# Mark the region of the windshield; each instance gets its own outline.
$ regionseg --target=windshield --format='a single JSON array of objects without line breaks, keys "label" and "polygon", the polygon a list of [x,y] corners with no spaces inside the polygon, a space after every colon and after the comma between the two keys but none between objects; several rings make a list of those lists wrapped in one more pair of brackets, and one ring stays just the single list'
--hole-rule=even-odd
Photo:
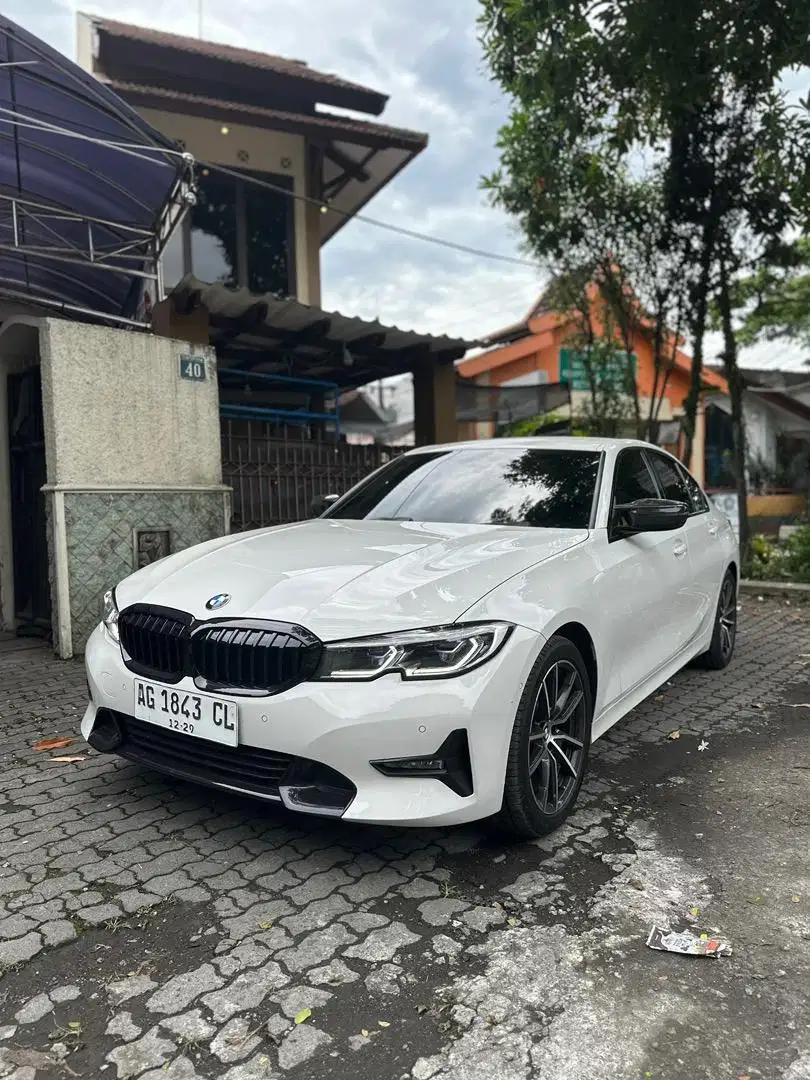
[{"label": "windshield", "polygon": [[589,527],[597,482],[600,453],[571,450],[496,448],[471,449],[427,452],[397,458],[356,488],[324,515],[329,518],[407,520],[433,522],[581,529]]}]

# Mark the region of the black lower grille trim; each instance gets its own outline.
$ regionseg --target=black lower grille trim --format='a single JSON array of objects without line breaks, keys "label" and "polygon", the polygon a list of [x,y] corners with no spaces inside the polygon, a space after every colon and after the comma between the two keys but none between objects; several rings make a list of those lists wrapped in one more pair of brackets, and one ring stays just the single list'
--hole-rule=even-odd
[{"label": "black lower grille trim", "polygon": [[171,731],[136,719],[117,711],[114,715],[122,729],[123,742],[116,752],[123,757],[182,778],[214,786],[225,786],[265,798],[279,799],[279,785],[285,774],[296,759],[292,756],[245,745],[233,747]]}]

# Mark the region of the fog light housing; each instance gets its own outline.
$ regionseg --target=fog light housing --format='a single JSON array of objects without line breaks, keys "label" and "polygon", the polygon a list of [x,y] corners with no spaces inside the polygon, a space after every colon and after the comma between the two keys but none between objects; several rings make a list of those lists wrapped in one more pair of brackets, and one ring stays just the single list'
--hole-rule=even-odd
[{"label": "fog light housing", "polygon": [[427,775],[446,772],[446,764],[442,758],[412,758],[410,759],[393,759],[389,761],[377,763],[385,766],[391,773],[398,772],[406,772],[412,774],[416,772]]},{"label": "fog light housing", "polygon": [[429,755],[400,758],[375,760],[369,762],[377,771],[388,777],[429,778],[439,780],[461,797],[470,797],[474,791],[467,733],[465,729],[458,729],[450,734],[439,748]]}]

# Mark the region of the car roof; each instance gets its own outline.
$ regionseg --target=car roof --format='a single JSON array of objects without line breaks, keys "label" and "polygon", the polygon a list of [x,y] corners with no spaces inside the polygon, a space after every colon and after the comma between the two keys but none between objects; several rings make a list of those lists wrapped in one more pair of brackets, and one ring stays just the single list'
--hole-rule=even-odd
[{"label": "car roof", "polygon": [[561,450],[580,452],[602,452],[615,451],[627,447],[643,447],[652,448],[653,444],[633,439],[583,437],[582,436],[541,436],[474,440],[417,447],[408,453],[415,454],[439,450],[464,450],[496,448],[523,448]]}]

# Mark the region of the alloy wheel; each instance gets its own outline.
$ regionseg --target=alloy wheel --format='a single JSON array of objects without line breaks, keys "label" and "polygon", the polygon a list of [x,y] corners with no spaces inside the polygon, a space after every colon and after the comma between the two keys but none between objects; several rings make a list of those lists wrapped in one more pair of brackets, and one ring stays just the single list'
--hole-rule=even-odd
[{"label": "alloy wheel", "polygon": [[737,607],[734,583],[731,577],[727,577],[723,584],[721,592],[718,614],[719,634],[719,643],[721,651],[724,657],[728,657],[733,649],[736,635],[737,617]]},{"label": "alloy wheel", "polygon": [[552,664],[544,675],[535,700],[528,740],[528,766],[529,782],[534,799],[542,813],[552,815],[557,814],[577,787],[583,766],[585,749],[586,699],[582,678],[576,666],[568,660],[558,660]]}]

